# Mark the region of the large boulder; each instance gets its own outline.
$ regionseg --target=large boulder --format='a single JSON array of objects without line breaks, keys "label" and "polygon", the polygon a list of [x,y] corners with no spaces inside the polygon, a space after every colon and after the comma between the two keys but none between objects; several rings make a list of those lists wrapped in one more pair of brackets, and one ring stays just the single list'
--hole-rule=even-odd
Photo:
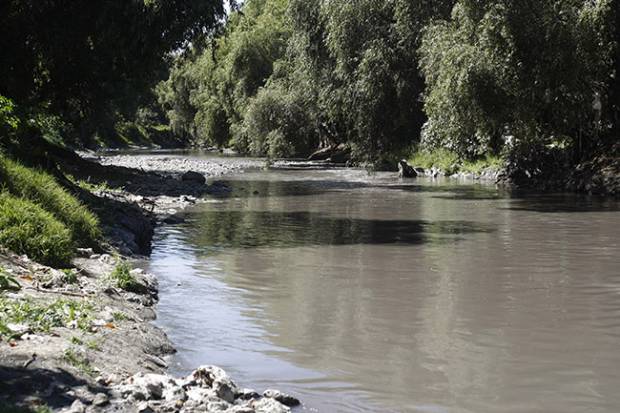
[{"label": "large boulder", "polygon": [[206,179],[204,175],[194,171],[187,171],[181,177],[182,181],[193,182],[199,184],[204,184],[206,183]]},{"label": "large boulder", "polygon": [[408,164],[406,160],[402,160],[398,162],[398,169],[399,177],[402,178],[415,178],[419,175],[418,174],[414,168],[410,165]]}]

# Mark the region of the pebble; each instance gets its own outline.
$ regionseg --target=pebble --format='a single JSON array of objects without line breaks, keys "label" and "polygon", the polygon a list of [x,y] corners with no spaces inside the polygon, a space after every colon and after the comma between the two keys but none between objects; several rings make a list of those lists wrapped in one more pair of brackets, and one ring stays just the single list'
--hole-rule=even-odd
[{"label": "pebble", "polygon": [[95,406],[103,406],[109,403],[109,398],[106,394],[102,393],[97,393],[94,398],[92,404]]}]

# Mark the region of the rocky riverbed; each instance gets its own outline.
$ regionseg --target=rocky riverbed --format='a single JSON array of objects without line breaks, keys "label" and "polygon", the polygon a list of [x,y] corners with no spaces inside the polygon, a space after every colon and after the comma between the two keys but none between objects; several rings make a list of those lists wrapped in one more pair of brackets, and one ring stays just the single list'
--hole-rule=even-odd
[{"label": "rocky riverbed", "polygon": [[96,156],[95,159],[103,165],[110,165],[138,169],[144,171],[161,173],[173,176],[181,176],[188,171],[195,171],[209,177],[216,177],[233,172],[237,172],[251,168],[260,168],[265,166],[265,160],[248,158],[233,158],[223,157],[219,158],[215,157],[211,158],[186,157],[181,154],[163,154],[152,153],[142,155],[138,154],[124,155],[116,155]]},{"label": "rocky riverbed", "polygon": [[217,182],[206,183],[206,178],[263,166],[265,161],[239,160],[222,162],[162,156],[119,156],[75,157],[61,165],[64,173],[82,189],[80,198],[99,214],[109,245],[101,245],[99,252],[88,248],[78,250],[80,257],[74,260],[72,268],[60,270],[41,265],[7,251],[0,251],[0,285],[4,291],[0,296],[0,406],[20,406],[39,411],[90,412],[178,412],[287,413],[299,400],[270,388],[262,393],[240,387],[220,368],[213,366],[199,367],[187,377],[176,378],[166,374],[166,356],[175,350],[164,332],[153,325],[158,290],[156,278],[138,268],[132,269],[128,256],[148,256],[154,225],[181,220],[178,214],[187,206],[201,201],[207,195],[218,196],[227,193],[227,186]]}]

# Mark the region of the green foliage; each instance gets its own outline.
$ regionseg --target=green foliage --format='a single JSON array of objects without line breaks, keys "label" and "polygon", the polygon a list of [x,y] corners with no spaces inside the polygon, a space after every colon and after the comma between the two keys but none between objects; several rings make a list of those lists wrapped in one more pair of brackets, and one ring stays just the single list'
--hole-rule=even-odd
[{"label": "green foliage", "polygon": [[126,313],[119,311],[115,311],[117,312],[113,312],[113,319],[118,322],[128,320],[129,318]]},{"label": "green foliage", "polygon": [[460,167],[460,170],[466,172],[470,172],[478,174],[485,170],[490,168],[493,169],[498,170],[504,167],[506,161],[500,156],[496,156],[491,154],[487,154],[483,156],[473,160],[467,160],[463,161]]},{"label": "green foliage", "polygon": [[19,118],[15,114],[15,105],[12,100],[0,95],[0,133],[6,133],[9,131],[18,129],[19,124]]},{"label": "green foliage", "polygon": [[414,166],[429,169],[433,167],[439,168],[449,175],[456,172],[458,170],[459,160],[459,156],[455,153],[445,149],[439,149],[432,151],[424,150],[418,151],[409,159],[409,163]]},{"label": "green foliage", "polygon": [[58,220],[69,228],[73,241],[81,243],[94,244],[101,236],[98,219],[74,197],[65,190],[49,175],[44,172],[26,167],[1,155],[0,156],[0,182],[12,195],[23,198],[37,204],[53,215]]},{"label": "green foliage", "polygon": [[110,275],[110,279],[114,282],[115,286],[126,291],[133,292],[139,294],[146,292],[146,287],[135,278],[131,273],[132,267],[125,261],[120,261],[114,269]]},{"label": "green foliage", "polygon": [[78,281],[78,275],[76,271],[72,269],[63,269],[62,268],[63,278],[64,283],[71,284],[76,284]]},{"label": "green foliage", "polygon": [[[227,145],[235,132],[241,130],[240,124],[243,118],[249,101],[265,83],[273,72],[274,64],[285,52],[289,29],[284,17],[287,3],[283,0],[249,0],[244,3],[242,12],[232,13],[222,35],[202,46],[198,45],[186,54],[178,57],[167,81],[157,86],[158,100],[165,110],[174,133],[190,136],[198,144],[221,147]],[[250,147],[240,143],[246,141],[236,136],[236,146],[247,151]]]},{"label": "green foliage", "polygon": [[603,93],[602,87],[610,73],[611,52],[613,47],[610,25],[612,2],[607,0],[593,2],[571,1],[541,1],[534,7],[528,3],[498,1],[484,2],[460,0],[454,8],[451,20],[434,23],[426,30],[421,49],[421,65],[428,87],[424,106],[429,118],[423,143],[428,147],[446,147],[464,157],[474,157],[489,152],[498,152],[507,140],[517,148],[521,145],[532,145],[533,140],[548,143],[557,135],[572,136],[576,143],[586,132],[594,138],[602,126],[593,104]]},{"label": "green foliage", "polygon": [[86,346],[89,350],[96,351],[101,351],[101,348],[99,342],[95,339],[93,339],[86,342]]},{"label": "green foliage", "polygon": [[435,167],[440,169],[449,176],[458,172],[469,172],[477,174],[488,168],[499,169],[503,167],[505,162],[502,157],[489,154],[470,160],[464,160],[456,153],[442,148],[432,150],[424,149],[416,152],[410,157],[408,162],[413,166],[428,169]]},{"label": "green foliage", "polygon": [[365,0],[360,2],[307,0],[250,0],[245,2],[240,13],[233,13],[226,26],[224,33],[203,50],[195,49],[193,54],[178,58],[169,80],[158,87],[159,101],[166,107],[173,131],[192,135],[198,142],[219,146],[230,143],[241,152],[277,157],[306,155],[321,144],[354,142],[360,159],[374,160],[383,154],[406,149],[416,137],[425,118],[419,100],[424,85],[417,71],[415,47],[420,30],[428,19],[446,14],[453,1],[429,2],[388,2]]},{"label": "green foliage", "polygon": [[58,266],[63,266],[68,264],[73,256],[75,245],[72,239],[70,231],[50,213],[44,210],[39,206],[30,201],[14,197],[3,191],[0,195],[0,245],[20,254],[26,254],[32,259],[47,265]]},{"label": "green foliage", "polygon": [[69,364],[73,366],[73,367],[89,376],[95,376],[96,372],[91,365],[90,360],[84,355],[70,348],[69,348],[64,351],[63,355],[63,359]]},{"label": "green foliage", "polygon": [[314,134],[312,121],[295,95],[287,93],[278,87],[262,88],[255,98],[250,101],[242,125],[242,134],[249,143],[249,151],[257,155],[266,154],[271,158],[286,157],[306,154],[316,148],[318,143]]},{"label": "green foliage", "polygon": [[4,404],[0,403],[0,413],[53,413],[52,409],[46,405],[38,405],[30,407],[17,406]]},{"label": "green foliage", "polygon": [[0,267],[0,292],[8,290],[20,290],[21,288],[19,283],[13,276],[6,272],[4,268]]},{"label": "green foliage", "polygon": [[192,0],[157,0],[90,3],[86,8],[80,0],[65,1],[7,0],[0,3],[0,50],[5,59],[0,67],[0,91],[20,104],[26,104],[33,110],[44,106],[46,112],[60,117],[71,125],[74,133],[81,142],[91,142],[95,135],[105,138],[113,134],[115,121],[121,116],[129,117],[134,115],[136,108],[150,99],[150,90],[166,71],[166,55],[204,37],[224,16],[223,2],[215,0],[198,1]]},{"label": "green foliage", "polygon": [[17,290],[22,289],[18,281],[4,269],[5,268],[0,267],[0,292],[6,290]]},{"label": "green foliage", "polygon": [[[351,145],[355,159],[376,165],[397,159],[413,145],[443,159],[433,159],[450,171],[455,166],[477,170],[496,163],[501,153],[516,168],[535,169],[560,153],[563,166],[590,153],[603,142],[617,139],[620,56],[619,38],[620,16],[616,0],[548,0],[533,2],[458,0],[396,0],[387,2],[376,0],[247,0],[238,12],[232,13],[223,29],[176,58],[169,79],[158,87],[159,100],[165,107],[173,131],[191,136],[195,142],[212,146],[231,145],[240,152],[279,157],[307,155],[315,147],[344,143]],[[562,140],[562,151],[555,143]]]},{"label": "green foliage", "polygon": [[77,301],[61,299],[56,300],[50,303],[42,303],[27,299],[14,300],[6,298],[0,297],[0,337],[7,339],[12,338],[12,334],[6,326],[9,324],[25,324],[32,332],[50,332],[52,328],[63,327],[67,327],[78,328],[83,331],[88,331],[91,326],[93,306],[89,303],[84,301]]}]

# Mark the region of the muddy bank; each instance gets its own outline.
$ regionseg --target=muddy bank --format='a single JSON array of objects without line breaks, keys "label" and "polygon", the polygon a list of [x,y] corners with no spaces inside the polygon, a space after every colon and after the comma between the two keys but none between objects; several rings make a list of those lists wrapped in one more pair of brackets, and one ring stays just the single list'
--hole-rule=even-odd
[{"label": "muddy bank", "polygon": [[165,356],[175,351],[164,332],[153,325],[157,295],[157,279],[139,269],[129,271],[132,287],[119,283],[113,274],[122,259],[106,254],[93,254],[91,250],[80,250],[85,257],[75,259],[71,270],[58,270],[35,263],[24,257],[5,251],[0,252],[0,263],[4,276],[11,279],[10,291],[0,296],[0,406],[44,407],[55,411],[78,412],[136,411],[145,412],[245,412],[284,413],[290,411],[289,406],[299,405],[299,401],[275,390],[269,390],[262,395],[253,390],[240,388],[223,370],[213,366],[199,368],[188,377],[176,378],[164,374],[167,367]]},{"label": "muddy bank", "polygon": [[0,406],[21,406],[71,412],[125,411],[156,412],[224,411],[229,412],[287,412],[299,402],[273,389],[263,394],[238,387],[222,370],[212,366],[199,368],[190,377],[176,378],[165,375],[167,355],[175,350],[164,332],[153,325],[158,288],[155,277],[125,264],[127,256],[148,256],[154,227],[160,223],[179,221],[178,212],[208,195],[227,194],[227,187],[217,182],[208,184],[201,179],[262,166],[261,162],[252,160],[221,163],[206,161],[184,162],[178,158],[153,159],[137,157],[134,164],[125,156],[107,157],[99,163],[97,158],[73,156],[59,164],[80,197],[100,217],[107,241],[99,250],[81,249],[71,269],[59,270],[40,265],[8,251],[0,251],[0,282],[8,280],[0,297]]},{"label": "muddy bank", "polygon": [[0,297],[2,332],[0,346],[0,401],[29,405],[46,405],[53,409],[68,407],[76,400],[91,404],[97,395],[102,394],[110,398],[108,383],[139,371],[162,372],[167,366],[161,357],[174,351],[165,334],[150,323],[155,317],[154,306],[157,300],[157,281],[140,270],[131,270],[131,277],[142,287],[139,294],[121,289],[111,275],[120,259],[107,254],[94,254],[89,250],[83,250],[85,257],[74,260],[72,269],[62,271],[41,265],[6,251],[0,252],[0,264],[5,274],[18,283]]}]

